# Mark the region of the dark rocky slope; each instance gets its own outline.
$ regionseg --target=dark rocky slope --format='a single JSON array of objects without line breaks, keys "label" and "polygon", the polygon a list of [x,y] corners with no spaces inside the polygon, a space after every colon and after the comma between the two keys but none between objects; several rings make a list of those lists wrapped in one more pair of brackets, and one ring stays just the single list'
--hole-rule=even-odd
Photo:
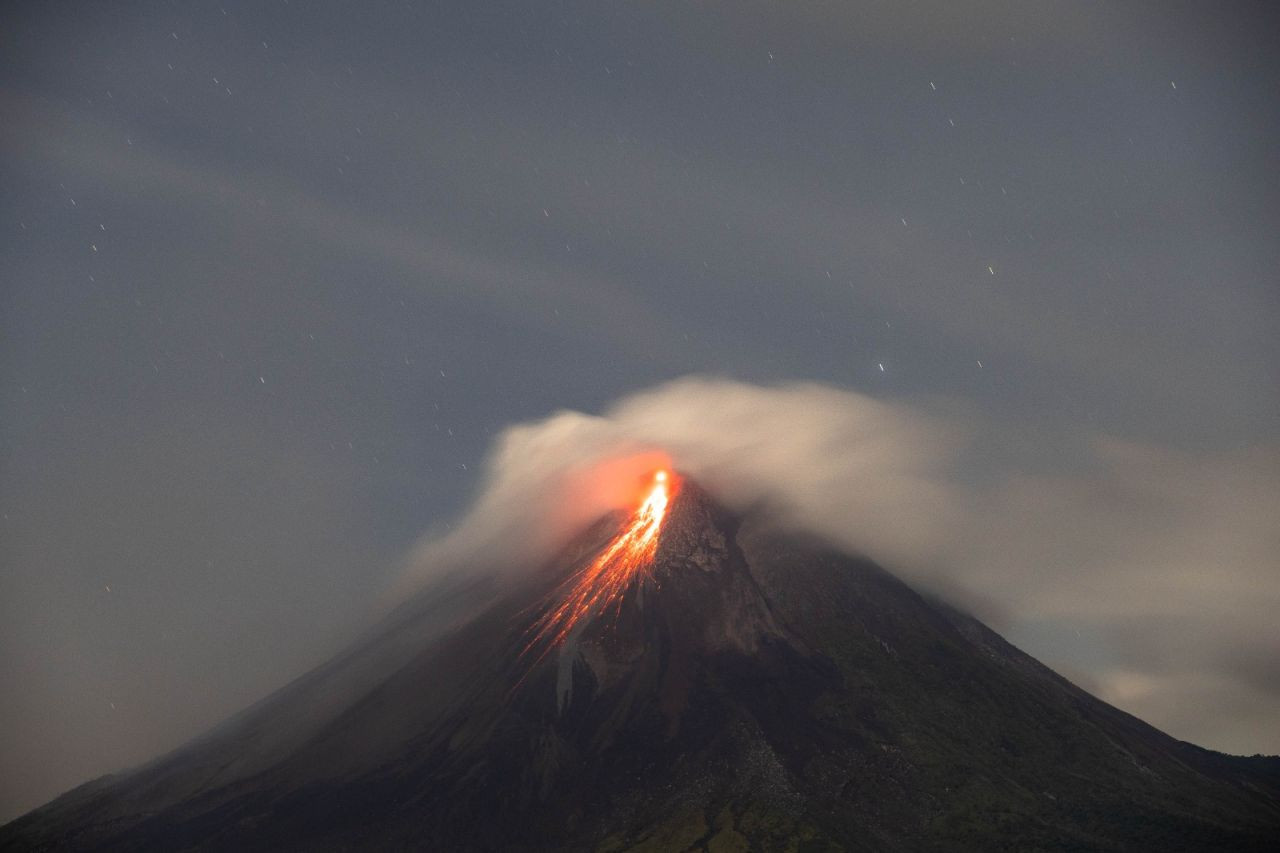
[{"label": "dark rocky slope", "polygon": [[573,553],[522,587],[454,584],[402,614],[355,649],[190,746],[139,770],[93,782],[0,829],[0,850],[56,849],[541,850],[1179,850],[1270,849],[1280,834],[1280,759],[1223,756],[1175,740],[1083,692],[1013,647],[974,619],[919,595],[874,564],[734,518],[688,483],[672,506],[651,579],[631,590],[619,610],[582,628],[559,653],[522,655],[529,625],[557,581],[607,539],[609,522],[586,534]]}]

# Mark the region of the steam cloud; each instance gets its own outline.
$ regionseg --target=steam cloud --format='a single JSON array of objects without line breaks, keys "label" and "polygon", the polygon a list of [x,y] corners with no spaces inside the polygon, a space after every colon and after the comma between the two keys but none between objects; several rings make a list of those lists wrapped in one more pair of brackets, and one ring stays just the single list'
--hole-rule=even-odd
[{"label": "steam cloud", "polygon": [[513,427],[502,435],[489,462],[483,491],[471,512],[450,535],[426,541],[412,562],[420,575],[468,563],[505,571],[537,565],[587,524],[611,510],[634,508],[636,482],[659,466],[669,466],[690,477],[730,508],[767,507],[779,521],[817,534],[837,544],[895,563],[922,563],[951,538],[958,504],[948,471],[964,443],[965,429],[919,410],[820,385],[798,384],[769,388],[716,379],[685,378],[623,400],[600,417],[562,411],[541,422]]},{"label": "steam cloud", "polygon": [[[765,387],[693,376],[621,400],[599,417],[570,411],[506,430],[491,455],[480,495],[469,512],[445,535],[428,538],[414,550],[407,578],[413,585],[458,568],[502,574],[534,569],[586,525],[610,510],[634,508],[637,483],[661,464],[676,468],[733,509],[765,508],[778,523],[818,535],[838,547],[871,556],[918,585],[941,590],[1092,690],[1181,737],[1239,752],[1280,751],[1280,733],[1270,744],[1243,740],[1236,732],[1257,732],[1259,716],[1280,717],[1280,634],[1272,615],[1280,608],[1274,557],[1280,550],[1280,449],[1260,446],[1231,453],[1192,455],[1097,435],[1057,443],[1082,447],[1087,459],[1055,473],[1046,460],[1063,449],[1050,440],[1027,461],[999,448],[1027,445],[1023,436],[939,406],[879,401],[853,392],[810,383]],[[980,482],[965,473],[978,436],[984,441],[984,477]]]}]

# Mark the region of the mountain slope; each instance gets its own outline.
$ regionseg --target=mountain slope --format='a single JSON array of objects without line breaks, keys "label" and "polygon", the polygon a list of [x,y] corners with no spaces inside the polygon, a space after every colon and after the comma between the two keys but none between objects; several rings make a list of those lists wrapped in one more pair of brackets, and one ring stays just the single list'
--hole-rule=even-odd
[{"label": "mountain slope", "polygon": [[0,830],[0,849],[597,849],[601,850],[1266,849],[1280,831],[1280,761],[1222,756],[1179,742],[1082,692],[965,615],[921,596],[873,564],[732,516],[688,482],[671,507],[649,578],[631,587],[615,610],[578,626],[560,649],[529,648],[529,628],[563,577],[602,547],[618,524],[607,518],[545,572],[505,590],[456,584],[448,608],[437,595],[349,653],[190,746],[139,771],[90,783]]}]

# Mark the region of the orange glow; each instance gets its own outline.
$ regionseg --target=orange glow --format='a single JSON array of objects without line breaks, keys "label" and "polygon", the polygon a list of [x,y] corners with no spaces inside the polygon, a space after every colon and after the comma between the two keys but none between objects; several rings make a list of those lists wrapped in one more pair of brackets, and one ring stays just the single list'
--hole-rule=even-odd
[{"label": "orange glow", "polygon": [[633,581],[647,576],[656,552],[660,530],[677,483],[676,478],[665,469],[654,472],[648,493],[625,527],[591,563],[568,579],[557,592],[557,601],[531,628],[534,636],[524,652],[543,642],[547,649],[562,644],[578,624],[605,611],[609,606],[620,607],[623,595]]}]

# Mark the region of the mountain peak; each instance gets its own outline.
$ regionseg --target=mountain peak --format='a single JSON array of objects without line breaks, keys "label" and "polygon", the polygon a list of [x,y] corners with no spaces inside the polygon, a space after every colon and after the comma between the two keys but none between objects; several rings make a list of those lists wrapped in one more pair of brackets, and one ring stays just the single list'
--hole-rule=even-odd
[{"label": "mountain peak", "polygon": [[658,575],[687,568],[706,572],[727,568],[729,553],[728,542],[739,522],[693,479],[681,477],[662,529],[655,557],[654,575]]},{"label": "mountain peak", "polygon": [[[651,690],[662,698],[661,706],[670,731],[677,728],[692,674],[712,657],[730,651],[747,656],[757,653],[763,643],[786,641],[734,538],[741,520],[723,508],[693,481],[684,479],[668,510],[651,566],[637,576],[618,604],[572,635],[559,651],[557,694],[561,708],[570,701],[590,701],[633,678],[641,682],[628,687],[633,691]],[[580,690],[573,691],[575,674]],[[591,687],[581,688],[585,677]]]}]

